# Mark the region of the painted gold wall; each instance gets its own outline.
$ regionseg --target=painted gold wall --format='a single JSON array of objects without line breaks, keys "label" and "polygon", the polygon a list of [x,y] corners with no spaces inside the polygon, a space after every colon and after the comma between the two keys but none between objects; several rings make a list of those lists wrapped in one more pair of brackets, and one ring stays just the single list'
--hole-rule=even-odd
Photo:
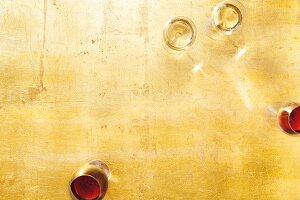
[{"label": "painted gold wall", "polygon": [[[198,200],[202,199],[215,200],[249,199],[288,200],[300,199],[300,138],[286,136],[278,129],[275,118],[268,109],[284,102],[300,100],[300,0],[243,0],[248,16],[242,31],[230,40],[224,39],[216,41],[209,38],[204,30],[211,8],[219,1],[213,0],[47,0],[0,0],[0,200],[44,200],[70,200],[68,185],[71,176],[82,164],[97,158],[106,162],[112,169],[113,175],[106,200]],[[198,32],[197,40],[188,53],[178,56],[167,53],[162,45],[162,29],[168,18],[179,15],[187,16],[195,22]],[[244,48],[245,54],[239,57],[238,52]],[[192,69],[197,65],[202,66],[201,70]]]}]

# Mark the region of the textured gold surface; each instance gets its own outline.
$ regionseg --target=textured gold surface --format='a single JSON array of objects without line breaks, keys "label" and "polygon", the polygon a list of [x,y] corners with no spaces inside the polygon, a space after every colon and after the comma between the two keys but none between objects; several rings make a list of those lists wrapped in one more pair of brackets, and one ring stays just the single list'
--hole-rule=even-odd
[{"label": "textured gold surface", "polygon": [[[267,108],[280,102],[300,101],[300,4],[299,0],[242,0],[249,16],[241,31],[231,39],[211,40],[205,32],[205,27],[212,8],[219,1],[197,0],[188,1],[180,0],[38,0],[0,0],[0,7],[0,134],[0,200],[30,200],[40,199],[63,200],[70,199],[68,185],[73,173],[86,162],[100,158],[110,166],[113,175],[106,200],[142,200],[204,199],[215,200],[249,199],[292,200],[300,199],[300,138],[287,136],[281,132],[276,123],[276,117],[267,112]],[[164,25],[170,18],[178,15],[189,17],[194,21],[198,31],[196,42],[187,54],[177,56],[167,53],[162,45],[162,34]]]}]

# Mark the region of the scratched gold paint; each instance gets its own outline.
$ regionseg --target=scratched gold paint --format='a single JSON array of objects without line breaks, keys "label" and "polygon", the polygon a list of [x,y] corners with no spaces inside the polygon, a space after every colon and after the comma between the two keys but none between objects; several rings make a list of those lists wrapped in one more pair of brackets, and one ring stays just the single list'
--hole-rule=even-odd
[{"label": "scratched gold paint", "polygon": [[[112,171],[112,177],[106,199],[158,199],[209,199],[244,199],[291,200],[300,198],[300,173],[299,138],[290,137],[282,133],[276,123],[276,117],[267,112],[267,107],[279,102],[300,101],[300,81],[299,2],[295,0],[241,1],[247,9],[248,20],[239,35],[233,36],[232,40],[222,39],[216,42],[205,35],[204,27],[212,8],[218,1],[191,1],[187,2],[170,0],[153,1],[147,0],[64,1],[60,0],[34,1],[30,0],[4,1],[0,2],[0,106],[0,199],[10,200],[21,199],[36,200],[45,199],[70,200],[68,185],[73,173],[81,166],[90,160],[99,159],[107,163]],[[165,23],[174,16],[187,16],[195,22],[199,36],[187,54],[171,55],[162,47],[162,34]],[[246,48],[245,54],[236,60],[237,47]],[[203,67],[194,73],[193,68],[199,64]]]}]

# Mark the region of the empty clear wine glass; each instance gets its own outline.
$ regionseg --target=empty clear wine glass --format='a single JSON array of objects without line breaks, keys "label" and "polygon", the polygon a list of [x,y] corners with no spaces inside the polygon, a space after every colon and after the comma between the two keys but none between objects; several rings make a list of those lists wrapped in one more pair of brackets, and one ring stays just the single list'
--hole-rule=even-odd
[{"label": "empty clear wine glass", "polygon": [[246,12],[245,13],[245,8],[242,3],[236,0],[226,0],[219,3],[214,7],[211,15],[209,19],[207,24],[206,29],[208,36],[214,39],[218,39],[220,37],[225,36],[229,36],[231,35],[240,29],[245,20]]},{"label": "empty clear wine glass", "polygon": [[164,28],[163,35],[163,43],[165,48],[173,53],[179,52],[184,50],[190,47],[194,42],[195,41],[197,32],[194,23],[189,18],[181,16],[180,16],[172,18],[168,21]]},{"label": "empty clear wine glass", "polygon": [[74,199],[85,200],[97,200],[102,199],[105,195],[108,187],[108,183],[111,174],[109,169],[107,165],[103,162],[99,160],[95,160],[88,163],[83,166],[76,172],[71,180],[70,187],[72,194],[72,195]]}]

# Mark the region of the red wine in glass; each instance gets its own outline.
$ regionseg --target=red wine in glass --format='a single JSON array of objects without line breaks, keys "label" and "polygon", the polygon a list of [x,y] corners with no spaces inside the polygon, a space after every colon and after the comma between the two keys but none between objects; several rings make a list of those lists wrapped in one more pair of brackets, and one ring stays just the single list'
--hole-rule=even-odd
[{"label": "red wine in glass", "polygon": [[288,134],[295,135],[300,135],[300,104],[298,103],[291,103],[286,106],[281,108],[278,113],[277,116],[278,123],[282,130]]},{"label": "red wine in glass", "polygon": [[108,181],[110,177],[110,171],[108,167],[104,162],[97,160],[90,162],[79,169],[75,174],[71,181],[70,186],[71,191],[74,198],[81,200],[97,200],[101,199],[105,196],[108,186]]}]

